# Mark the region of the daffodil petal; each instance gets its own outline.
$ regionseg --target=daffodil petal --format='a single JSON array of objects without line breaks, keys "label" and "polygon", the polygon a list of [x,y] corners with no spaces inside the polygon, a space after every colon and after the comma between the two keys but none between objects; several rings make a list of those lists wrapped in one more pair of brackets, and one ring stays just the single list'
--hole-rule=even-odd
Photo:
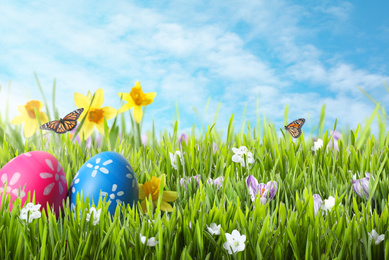
[{"label": "daffodil petal", "polygon": [[86,96],[80,93],[74,93],[74,99],[75,103],[78,108],[84,108],[85,110],[86,111],[89,107],[90,103],[90,99]]},{"label": "daffodil petal", "polygon": [[163,202],[162,200],[161,205],[160,207],[161,211],[165,211],[172,212],[173,210],[172,206],[168,203],[164,201]]},{"label": "daffodil petal", "polygon": [[149,92],[151,93],[146,93],[143,97],[143,99],[141,103],[141,106],[146,106],[152,103],[157,93],[155,92]]},{"label": "daffodil petal", "polygon": [[42,125],[43,124],[47,122],[48,122],[48,118],[46,114],[44,112],[40,112],[39,115]]},{"label": "daffodil petal", "polygon": [[143,200],[141,203],[141,206],[144,214],[145,213],[147,212],[146,200]]},{"label": "daffodil petal", "polygon": [[139,200],[145,199],[146,195],[146,194],[143,188],[142,187],[143,185],[142,184],[138,184],[139,193],[138,196]]},{"label": "daffodil petal", "polygon": [[166,174],[162,174],[157,178],[161,180],[162,180],[162,176],[164,176],[164,187],[166,184]]},{"label": "daffodil petal", "polygon": [[171,202],[177,199],[178,197],[178,193],[173,191],[163,191],[162,200],[166,202]]},{"label": "daffodil petal", "polygon": [[81,140],[85,139],[86,140],[92,133],[94,128],[94,124],[90,122],[87,120],[85,120],[80,131],[80,136]]},{"label": "daffodil petal", "polygon": [[108,120],[114,118],[118,113],[118,111],[114,108],[107,106],[105,107],[102,108],[102,109],[104,112],[104,117]]},{"label": "daffodil petal", "polygon": [[12,119],[10,123],[13,124],[20,124],[26,121],[27,119],[28,118],[24,115],[19,115]]},{"label": "daffodil petal", "polygon": [[100,133],[101,134],[104,136],[105,135],[104,128],[104,123],[100,123],[102,124],[95,124],[95,125],[97,129]]},{"label": "daffodil petal", "polygon": [[138,80],[135,84],[134,88],[141,88],[140,80],[139,82]]},{"label": "daffodil petal", "polygon": [[37,125],[35,121],[36,120],[28,119],[30,120],[26,120],[24,127],[24,136],[27,138],[31,137],[35,133],[37,129]]},{"label": "daffodil petal", "polygon": [[25,115],[28,116],[28,113],[25,107],[25,105],[20,105],[19,107],[18,105],[18,110],[21,115]]},{"label": "daffodil petal", "polygon": [[79,122],[81,122],[83,119],[87,114],[87,108],[85,108],[83,112],[81,114],[77,120]]},{"label": "daffodil petal", "polygon": [[37,109],[38,111],[42,109],[43,107],[43,102],[39,101],[37,101],[38,103],[38,108]]},{"label": "daffodil petal", "polygon": [[133,108],[135,104],[133,100],[130,101],[122,106],[118,111],[118,113],[121,113],[126,111],[132,108],[132,106]]},{"label": "daffodil petal", "polygon": [[125,93],[121,92],[122,93],[118,93],[118,94],[121,99],[130,102],[128,101],[133,101],[133,100],[130,94],[129,93]]},{"label": "daffodil petal", "polygon": [[137,123],[139,123],[141,121],[143,114],[143,112],[141,106],[134,106],[134,112],[133,110],[134,117]]},{"label": "daffodil petal", "polygon": [[104,100],[104,93],[103,89],[99,88],[101,89],[99,89],[94,93],[95,97],[94,96],[93,102],[91,107],[97,108],[101,108],[102,105]]}]

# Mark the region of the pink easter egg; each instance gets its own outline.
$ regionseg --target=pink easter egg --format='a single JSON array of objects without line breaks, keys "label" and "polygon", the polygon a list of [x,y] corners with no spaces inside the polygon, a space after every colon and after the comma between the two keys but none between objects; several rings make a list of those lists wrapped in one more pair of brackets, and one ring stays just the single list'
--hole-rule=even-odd
[{"label": "pink easter egg", "polygon": [[[58,160],[52,154],[42,151],[33,151],[24,153],[16,157],[6,164],[0,171],[0,199],[4,191],[11,196],[11,202],[15,201],[19,194],[22,200],[22,205],[25,205],[28,192],[31,192],[31,199],[34,192],[35,192],[35,204],[41,204],[44,209],[49,202],[50,207],[58,214],[60,207],[62,210],[62,204],[67,195],[67,185],[66,176],[62,167]],[[6,192],[4,189],[4,185],[7,181],[7,187]],[[12,208],[12,203],[10,206],[10,211]]]}]

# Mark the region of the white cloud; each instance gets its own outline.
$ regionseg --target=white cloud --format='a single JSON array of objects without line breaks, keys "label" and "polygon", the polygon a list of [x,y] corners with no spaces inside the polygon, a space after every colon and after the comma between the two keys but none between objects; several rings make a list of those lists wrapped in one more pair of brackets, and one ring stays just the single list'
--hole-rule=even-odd
[{"label": "white cloud", "polygon": [[[270,2],[254,1],[216,3],[172,2],[165,8],[157,4],[149,8],[123,2],[93,6],[89,3],[55,4],[47,3],[18,5],[10,4],[3,6],[4,17],[0,20],[0,26],[7,29],[0,32],[0,52],[0,84],[6,85],[9,79],[13,80],[10,113],[16,115],[16,105],[23,104],[27,101],[26,88],[30,90],[31,98],[42,100],[32,72],[37,71],[51,108],[51,91],[53,78],[57,78],[57,102],[60,112],[64,114],[76,107],[73,98],[74,92],[86,93],[102,87],[105,91],[105,104],[119,109],[117,92],[129,92],[135,81],[140,80],[145,92],[158,92],[156,100],[147,110],[148,120],[154,119],[156,127],[169,127],[175,112],[175,103],[179,105],[182,128],[191,127],[192,122],[199,122],[192,108],[196,107],[203,115],[208,97],[212,98],[208,112],[203,119],[207,123],[212,123],[219,100],[222,104],[217,127],[225,128],[233,112],[238,123],[243,106],[247,105],[246,119],[255,121],[257,96],[260,102],[260,114],[265,113],[268,118],[276,122],[282,122],[285,104],[290,104],[290,120],[311,114],[313,118],[318,117],[323,102],[327,103],[328,120],[338,117],[345,123],[362,122],[373,106],[364,98],[356,86],[361,86],[378,99],[386,93],[381,79],[389,80],[387,76],[361,69],[338,58],[334,59],[310,41],[323,29],[303,26],[301,22],[320,12],[331,17],[331,22],[347,21],[353,10],[351,3],[318,5],[314,9],[279,0]],[[151,121],[146,121],[144,127],[151,130]],[[241,32],[235,28],[238,24],[245,28]],[[347,107],[352,107],[357,112],[347,112]]]}]

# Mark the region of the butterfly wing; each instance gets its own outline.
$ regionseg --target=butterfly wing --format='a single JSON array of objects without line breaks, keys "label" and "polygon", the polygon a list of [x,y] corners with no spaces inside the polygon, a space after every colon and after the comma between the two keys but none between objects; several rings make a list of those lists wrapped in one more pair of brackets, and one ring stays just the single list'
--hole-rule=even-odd
[{"label": "butterfly wing", "polygon": [[59,120],[52,121],[44,124],[40,127],[40,129],[45,130],[50,130],[54,131],[59,134],[63,134],[74,129],[75,128],[77,124],[77,120],[81,114],[84,110],[83,108],[80,108],[66,115],[63,119]]},{"label": "butterfly wing", "polygon": [[301,129],[299,128],[291,127],[287,129],[289,133],[290,133],[292,137],[297,138],[301,135]]},{"label": "butterfly wing", "polygon": [[63,125],[66,133],[66,131],[70,131],[72,130],[76,127],[77,123],[77,121],[66,121],[68,120],[64,121],[66,120],[63,121]]},{"label": "butterfly wing", "polygon": [[65,126],[65,123],[60,122],[57,129],[54,131],[59,134],[63,134],[67,132],[68,131]]},{"label": "butterfly wing", "polygon": [[49,130],[56,131],[58,128],[60,124],[60,121],[58,120],[54,120],[56,121],[51,121],[40,126],[40,129],[45,130]]},{"label": "butterfly wing", "polygon": [[303,117],[292,122],[286,126],[285,127],[286,130],[290,133],[292,137],[297,138],[301,135],[301,129],[305,122],[305,120]]},{"label": "butterfly wing", "polygon": [[298,124],[299,124],[300,129],[304,124],[305,122],[305,119],[304,118],[300,118],[300,119],[293,121],[296,122]]},{"label": "butterfly wing", "polygon": [[84,108],[80,108],[76,110],[75,110],[72,112],[66,115],[63,119],[65,121],[76,121],[82,113],[84,110]]}]

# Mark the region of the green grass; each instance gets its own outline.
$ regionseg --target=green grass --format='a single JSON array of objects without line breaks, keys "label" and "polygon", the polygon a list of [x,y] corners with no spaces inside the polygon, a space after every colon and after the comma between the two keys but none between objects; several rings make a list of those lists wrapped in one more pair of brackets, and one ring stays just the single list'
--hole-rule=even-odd
[{"label": "green grass", "polygon": [[[170,213],[156,211],[143,214],[137,208],[118,207],[114,217],[107,216],[107,202],[101,202],[98,207],[103,209],[99,223],[95,225],[85,220],[90,203],[79,201],[74,215],[69,206],[69,201],[64,201],[64,210],[58,218],[48,210],[42,210],[42,217],[27,225],[19,219],[20,201],[15,201],[12,211],[8,211],[9,201],[3,194],[0,212],[0,259],[227,259],[353,259],[357,258],[380,259],[389,258],[389,158],[389,143],[385,122],[386,113],[377,103],[377,108],[363,126],[351,131],[344,131],[339,142],[339,151],[321,149],[315,153],[311,149],[313,142],[312,136],[305,132],[295,141],[286,132],[279,138],[275,132],[279,127],[259,117],[253,130],[248,121],[238,133],[234,129],[234,116],[232,115],[227,129],[219,129],[215,126],[204,126],[199,134],[189,133],[188,144],[182,143],[185,163],[176,170],[171,166],[169,153],[178,150],[177,122],[172,132],[165,131],[158,136],[154,130],[148,134],[148,145],[142,146],[139,139],[141,128],[133,124],[131,129],[124,131],[124,117],[116,121],[99,148],[93,140],[90,149],[84,143],[72,143],[68,134],[58,136],[51,132],[46,136],[36,135],[26,141],[21,137],[21,126],[12,126],[4,117],[0,125],[0,166],[4,165],[18,154],[34,150],[44,150],[54,155],[64,168],[69,186],[78,169],[91,157],[103,151],[115,151],[122,154],[131,163],[140,184],[154,177],[166,173],[166,190],[178,191],[179,197],[173,204],[174,211]],[[261,205],[259,199],[252,203],[245,183],[247,175],[253,175],[261,182],[275,181],[279,184],[276,196],[265,205]],[[374,179],[370,178],[370,201],[357,197],[352,188],[352,172],[363,177],[365,172],[370,172]],[[225,233],[230,233],[235,229],[246,236],[245,250],[234,255],[229,255],[222,245],[226,242]],[[243,168],[237,163],[232,162],[232,148],[244,145],[254,154],[255,163]],[[312,196],[317,192],[324,200],[331,196],[336,197],[336,206],[327,214],[318,213],[315,217]],[[323,139],[325,148],[330,139],[330,133],[324,129],[325,111],[323,106],[317,137]],[[369,240],[368,234],[373,228],[386,239],[378,245]],[[180,186],[180,178],[201,175],[201,185],[193,180],[186,188]],[[221,189],[206,184],[207,179],[224,176],[225,182]],[[140,233],[148,237],[155,237],[158,243],[155,247],[148,247],[140,242]],[[221,235],[211,235],[206,228],[212,223],[221,224]],[[379,133],[377,137],[370,134],[372,120],[378,115]],[[213,142],[217,142],[218,150],[214,155],[212,149]],[[226,133],[226,138],[222,139],[222,132]]]}]

